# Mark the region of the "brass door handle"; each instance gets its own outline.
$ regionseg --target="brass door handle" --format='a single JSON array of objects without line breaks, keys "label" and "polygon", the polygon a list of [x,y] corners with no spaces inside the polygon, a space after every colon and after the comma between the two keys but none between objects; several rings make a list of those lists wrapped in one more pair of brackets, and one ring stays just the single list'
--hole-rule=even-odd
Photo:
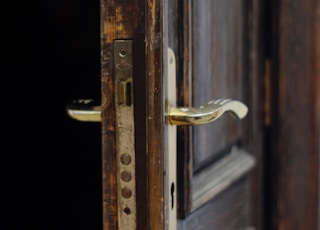
[{"label": "brass door handle", "polygon": [[[239,101],[228,99],[219,99],[208,102],[206,105],[198,107],[174,107],[169,110],[168,117],[169,123],[172,125],[196,125],[205,124],[213,121],[217,119],[226,112],[238,119],[242,119],[247,115],[248,109],[246,105]],[[67,114],[72,118],[79,121],[88,122],[101,122],[101,106],[94,103],[94,100],[90,99],[81,99],[79,100],[74,100],[71,104],[67,105]]]},{"label": "brass door handle", "polygon": [[78,99],[80,100],[75,100],[71,103],[67,105],[66,110],[67,110],[67,114],[72,118],[79,121],[88,122],[101,122],[101,105],[97,105],[94,100],[90,99]]},{"label": "brass door handle", "polygon": [[217,119],[226,112],[230,113],[234,118],[241,119],[245,117],[248,111],[248,109],[246,105],[239,101],[228,99],[216,99],[218,100],[213,100],[207,103],[206,105],[195,108],[196,107],[174,107],[169,109],[168,118],[170,124],[175,125],[196,125],[205,124],[213,121]]}]

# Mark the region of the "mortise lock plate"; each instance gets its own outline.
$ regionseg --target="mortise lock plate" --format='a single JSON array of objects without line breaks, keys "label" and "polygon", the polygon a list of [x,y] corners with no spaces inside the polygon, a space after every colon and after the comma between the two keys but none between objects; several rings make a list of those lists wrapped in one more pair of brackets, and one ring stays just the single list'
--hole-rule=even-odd
[{"label": "mortise lock plate", "polygon": [[[117,190],[118,220],[118,229],[132,230],[136,230],[137,213],[136,202],[136,173],[135,164],[136,160],[134,130],[135,132],[134,119],[134,111],[133,76],[133,58],[132,56],[133,44],[132,40],[114,40],[113,46],[113,50],[115,89],[115,114],[116,148],[117,174]],[[82,99],[73,101],[74,102],[67,106],[67,114],[72,118],[79,121],[88,122],[101,122],[101,105],[97,105],[95,101],[91,99]]]},{"label": "mortise lock plate", "polygon": [[136,173],[135,164],[136,160],[134,131],[135,129],[134,123],[133,82],[133,59],[132,54],[133,44],[132,40],[114,40],[114,66],[115,88],[115,111],[116,117],[115,121],[116,125],[116,143],[117,165],[117,178],[118,222],[119,229],[136,230],[137,213],[136,206]]}]

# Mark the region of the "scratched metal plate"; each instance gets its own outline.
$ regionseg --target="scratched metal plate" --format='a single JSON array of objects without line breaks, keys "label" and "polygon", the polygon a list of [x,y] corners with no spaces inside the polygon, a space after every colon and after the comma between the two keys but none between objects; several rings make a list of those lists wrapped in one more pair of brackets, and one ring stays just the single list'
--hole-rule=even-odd
[{"label": "scratched metal plate", "polygon": [[118,200],[118,216],[119,220],[118,223],[119,229],[134,230],[136,229],[136,222],[137,218],[136,213],[136,187],[135,164],[134,123],[133,82],[132,69],[132,40],[114,40],[114,58],[115,92],[116,120],[116,140],[117,162],[117,178]]}]

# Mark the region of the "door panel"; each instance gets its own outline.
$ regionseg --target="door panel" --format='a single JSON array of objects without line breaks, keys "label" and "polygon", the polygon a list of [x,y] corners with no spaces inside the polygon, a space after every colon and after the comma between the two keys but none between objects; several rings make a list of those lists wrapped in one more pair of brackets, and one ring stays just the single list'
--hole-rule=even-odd
[{"label": "door panel", "polygon": [[199,230],[216,229],[222,230],[229,229],[252,229],[252,221],[250,217],[252,216],[251,212],[250,207],[247,202],[250,199],[247,186],[246,188],[247,178],[242,179],[226,190],[222,193],[218,195],[212,200],[208,202],[200,209],[192,213],[185,219],[178,222],[179,229],[185,229],[190,230],[195,229]]},{"label": "door panel", "polygon": [[[6,221],[13,229],[42,229],[44,225],[48,229],[119,229],[119,211],[131,217],[134,213],[119,209],[119,168],[118,149],[127,143],[118,139],[119,125],[116,114],[116,93],[114,40],[133,40],[133,95],[134,111],[134,150],[136,158],[136,229],[161,230],[169,226],[168,210],[171,194],[179,196],[172,206],[179,209],[178,229],[267,229],[319,229],[320,199],[319,174],[320,154],[320,0],[291,1],[287,0],[272,1],[186,0],[103,0],[99,1],[75,1],[7,2],[2,9],[9,13],[11,8],[15,13],[5,16],[3,37],[5,46],[3,63],[5,84],[11,88],[9,98],[5,97],[3,111],[8,111],[9,129],[4,126],[5,140],[13,138],[7,148],[3,148],[3,161],[6,165],[5,186]],[[178,185],[169,194],[167,164],[171,157],[167,150],[166,130],[168,126],[166,111],[167,59],[168,46],[173,49],[177,60],[177,105],[198,106],[218,97],[230,97],[244,102],[250,108],[245,120],[237,121],[226,115],[211,123],[201,126],[178,126],[178,163],[177,167]],[[98,97],[101,93],[101,123],[82,124],[68,118],[63,105],[76,98]],[[99,10],[101,10],[101,46],[99,46]],[[266,216],[262,211],[264,198],[266,202]],[[102,141],[102,165],[100,151],[100,141]],[[39,104],[38,99],[46,98],[44,103]],[[99,53],[101,47],[101,64]],[[208,185],[210,189],[202,189]]]},{"label": "door panel", "polygon": [[[179,63],[178,96],[180,105],[189,106],[200,106],[213,99],[222,98],[230,98],[242,101],[249,107],[249,112],[246,118],[242,120],[236,120],[226,115],[211,123],[190,127],[178,127],[178,201],[178,206],[180,221],[179,229],[192,229],[192,223],[201,223],[198,228],[236,229],[250,227],[259,227],[261,223],[262,197],[262,175],[261,168],[262,146],[262,118],[260,112],[263,106],[262,99],[263,90],[256,91],[261,85],[261,68],[262,54],[258,45],[260,41],[257,27],[261,23],[260,4],[249,1],[191,1],[181,1],[177,8],[183,9],[178,19],[170,19],[175,14],[169,14],[169,21],[176,23],[176,28],[168,24],[169,34],[179,34],[175,38],[180,48],[176,50],[184,58]],[[230,217],[237,216],[233,222],[226,222],[215,210],[219,206],[219,212]],[[203,218],[203,213],[209,214],[212,218]],[[174,44],[174,38],[169,37],[169,44]],[[168,12],[174,12],[174,4]],[[257,59],[252,59],[251,54],[255,54]],[[250,17],[255,14],[255,21]],[[230,206],[231,202],[236,208]],[[253,132],[258,135],[253,136]]]},{"label": "door panel", "polygon": [[[104,0],[102,4],[102,98],[101,111],[103,151],[103,207],[104,229],[246,229],[261,229],[272,224],[278,228],[295,225],[316,228],[319,224],[316,218],[319,211],[318,166],[319,152],[317,152],[319,129],[317,116],[319,112],[317,66],[319,44],[315,40],[319,37],[314,28],[304,29],[317,17],[313,6],[319,7],[318,3],[308,1],[304,6],[296,3],[289,7],[285,0],[275,4],[246,0],[234,2],[230,1],[194,1],[190,0],[170,1],[150,0],[146,1]],[[190,127],[172,122],[172,106],[185,107],[182,111],[190,111],[190,106],[196,107],[216,98],[229,98],[242,101],[250,108],[244,120],[234,120],[226,115],[211,123]],[[267,207],[267,214],[275,218],[276,222],[263,223],[264,215],[264,201],[278,201]],[[130,55],[135,56],[131,63],[126,60],[127,50],[114,45],[120,41],[131,44]],[[168,130],[175,130],[177,124],[178,141],[170,145]],[[263,164],[271,165],[272,178],[263,177]],[[311,16],[293,24],[295,14],[301,17],[300,8]],[[276,16],[270,24],[267,17],[270,5],[275,8]],[[308,207],[308,214],[302,217],[298,214],[299,206]],[[305,52],[309,58],[298,67],[297,63]],[[266,150],[272,150],[272,157],[263,162]],[[307,129],[293,121],[302,121],[307,117]],[[297,100],[293,100],[296,90],[305,94]],[[131,161],[123,160],[123,156],[132,159],[137,167],[129,167]],[[265,178],[271,188],[264,194]],[[307,199],[295,203],[302,194],[307,194]],[[125,75],[129,68],[131,72],[129,84]],[[297,31],[305,31],[307,35],[294,36]],[[304,73],[310,81],[303,82],[300,77]],[[294,88],[287,87],[291,79],[296,84]],[[295,179],[296,168],[300,169],[299,179]],[[126,126],[126,121],[131,121],[135,128]],[[175,167],[176,149],[178,153],[177,171]],[[305,190],[296,184],[307,184]],[[180,220],[176,225],[176,209]],[[178,91],[169,96],[171,88]],[[283,197],[288,190],[296,191]],[[134,176],[135,183],[127,183]],[[130,111],[120,106],[130,106]],[[280,44],[269,44],[271,40]],[[275,135],[271,129],[280,132]],[[316,49],[311,48],[311,40]],[[178,188],[176,184],[175,172],[177,176]],[[280,79],[271,78],[272,74]],[[272,47],[272,51],[263,50]],[[178,83],[176,88],[172,82]],[[177,149],[169,147],[177,145]],[[293,140],[294,144],[286,143]],[[307,141],[300,141],[306,137]]]},{"label": "door panel", "polygon": [[[248,104],[248,99],[251,93],[247,90],[249,80],[248,67],[250,62],[248,48],[248,41],[245,36],[249,32],[246,24],[248,16],[247,12],[248,2],[244,1],[203,1],[192,1],[192,33],[192,60],[190,64],[192,65],[192,104],[196,106],[201,105],[210,99],[225,98],[236,99]],[[242,120],[237,120],[233,119],[228,116],[224,116],[217,120],[209,124],[193,127],[193,160],[192,169],[193,175],[191,181],[192,200],[191,211],[198,208],[217,194],[221,192],[246,173],[254,166],[255,161],[251,153],[244,153],[231,148],[242,146],[249,133],[247,123],[249,120],[248,116]]]},{"label": "door panel", "polygon": [[[167,229],[168,209],[179,208],[180,229],[189,222],[199,222],[203,212],[210,212],[213,218],[202,222],[203,229],[219,227],[221,217],[213,211],[219,206],[221,213],[238,217],[234,226],[247,227],[259,223],[256,216],[260,202],[253,204],[253,200],[260,191],[260,174],[251,172],[258,169],[260,152],[254,150],[253,143],[261,144],[254,139],[250,139],[254,120],[260,121],[253,109],[244,120],[234,120],[226,115],[211,124],[201,125],[197,127],[178,127],[178,184],[177,191],[167,179],[168,175],[167,166],[170,162],[170,154],[166,146],[168,142],[166,134],[168,123],[166,107],[166,94],[168,71],[167,58],[168,48],[172,49],[176,56],[177,94],[177,102],[173,103],[179,106],[199,106],[213,99],[228,98],[243,101],[249,108],[253,106],[252,93],[254,86],[249,84],[257,76],[252,74],[250,52],[258,52],[251,42],[249,13],[253,12],[250,2],[192,1],[148,1],[145,9],[142,1],[133,1],[129,4],[125,1],[106,1],[102,8],[103,21],[102,32],[102,113],[104,224],[104,229],[117,229],[129,217],[135,214],[138,229]],[[120,105],[117,101],[119,91],[115,73],[119,67],[116,63],[114,44],[119,39],[132,41],[134,59],[132,68],[133,84],[135,135],[135,149],[126,154],[135,154],[136,196],[137,208],[136,212],[123,214],[119,205],[126,201],[118,186],[122,184],[119,169],[119,146],[127,143],[120,143],[119,127],[122,127],[117,110]],[[177,195],[180,202],[176,204],[171,200]],[[216,199],[217,194],[226,199]],[[230,207],[231,200],[236,208]],[[230,223],[224,223],[227,229]],[[261,97],[256,97],[256,103]]]},{"label": "door panel", "polygon": [[[304,84],[294,70],[301,70],[300,75],[304,73],[314,76],[319,72],[316,64],[307,65],[318,60],[318,52],[311,52],[310,40],[318,49],[319,45],[315,40],[320,36],[312,30],[307,30],[307,35],[291,41],[297,31],[304,31],[306,25],[317,17],[314,9],[305,23],[295,25],[295,17],[288,17],[288,14],[301,16],[297,9],[303,8],[307,12],[319,4],[311,0],[305,5],[290,5],[284,0],[279,4],[248,0],[238,1],[203,0],[199,1],[186,0],[172,1],[143,0],[123,1],[102,0],[102,112],[104,229],[117,229],[123,215],[118,203],[122,195],[119,191],[118,152],[119,140],[117,131],[120,126],[117,119],[115,97],[116,88],[114,70],[113,44],[115,39],[128,39],[133,41],[133,52],[135,56],[133,70],[134,123],[137,128],[134,132],[135,144],[133,152],[136,157],[136,190],[137,213],[128,213],[136,215],[138,229],[168,229],[169,224],[168,209],[178,209],[178,229],[263,229],[264,207],[264,199],[277,202],[275,206],[269,205],[267,210],[269,215],[276,214],[278,227],[285,221],[296,215],[290,214],[290,207],[298,207],[293,202],[301,193],[301,189],[291,196],[282,197],[282,191],[274,190],[274,185],[285,190],[286,175],[294,176],[294,168],[303,162],[312,163],[312,171],[308,171],[305,164],[299,180],[303,185],[306,177],[318,179],[318,160],[319,155],[316,151],[319,133],[317,116],[319,109],[318,91],[313,89],[319,81],[314,77],[316,84]],[[242,101],[248,106],[249,112],[246,118],[239,121],[226,116],[206,125],[177,127],[177,158],[177,188],[171,185],[171,193],[168,184],[170,157],[167,135],[169,125],[167,92],[169,75],[167,54],[170,48],[176,54],[177,100],[174,104],[185,107],[202,105],[213,99],[228,98]],[[293,75],[295,82],[305,86],[300,92],[311,92],[299,102],[304,112],[294,107],[295,114],[290,113],[294,95],[295,89],[287,90],[288,75]],[[296,152],[289,169],[286,164],[291,154],[286,152],[287,140],[299,140],[305,131],[311,141],[290,149],[294,152],[303,149],[310,150],[306,155]],[[292,65],[284,59],[292,60],[295,67],[303,55],[297,51],[305,49],[310,58],[304,63],[307,70],[297,68],[289,69],[285,68]],[[310,117],[309,129],[291,129],[293,119],[302,120]],[[302,205],[317,204],[318,187],[317,183],[306,192],[312,199]],[[308,226],[315,226],[319,223],[312,217],[318,214],[319,207],[313,205]],[[275,10],[274,24],[269,24],[267,16],[270,4]],[[264,177],[264,164],[271,165],[272,178]],[[277,154],[264,161],[264,154],[268,149]],[[264,192],[264,179],[267,179],[272,196]],[[293,130],[299,130],[297,136],[284,137],[285,133]],[[289,20],[289,31],[278,29],[287,22],[286,16]],[[270,116],[271,100],[277,108],[272,110],[274,121]],[[280,132],[276,136],[270,128]],[[269,77],[273,73],[279,80]],[[289,213],[282,213],[283,206]],[[283,115],[291,118],[291,124]],[[303,218],[296,218],[303,224]],[[278,124],[285,120],[283,127]],[[266,63],[271,63],[271,71]],[[278,85],[283,92],[278,92]],[[286,104],[287,98],[292,103]],[[273,51],[266,50],[272,46]],[[286,154],[282,157],[280,150]],[[177,205],[175,201],[176,195],[178,199]],[[302,44],[302,48],[295,48]],[[297,188],[291,185],[292,190]],[[313,139],[311,133],[316,135]]]},{"label": "door panel", "polygon": [[[245,39],[244,35],[248,32],[245,23],[246,13],[244,9],[247,6],[245,1],[203,1],[193,1],[192,14],[192,48],[192,85],[192,100],[193,106],[200,106],[213,99],[224,98],[236,99],[242,101],[246,99],[245,91],[249,79],[247,74],[248,56],[246,49]],[[238,121],[226,116],[222,116],[219,120],[206,125],[194,127],[193,131],[194,139],[193,171],[200,170],[202,166],[215,159],[230,149],[231,145],[237,145],[246,131],[245,126],[245,120]]]}]

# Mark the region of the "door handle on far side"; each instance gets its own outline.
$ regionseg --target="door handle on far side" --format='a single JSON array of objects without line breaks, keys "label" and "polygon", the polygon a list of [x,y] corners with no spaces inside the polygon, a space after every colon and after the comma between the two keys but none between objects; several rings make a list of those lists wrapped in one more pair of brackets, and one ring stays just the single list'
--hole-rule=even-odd
[{"label": "door handle on far side", "polygon": [[72,118],[79,121],[88,122],[101,122],[101,105],[96,105],[94,100],[90,99],[78,99],[80,100],[75,100],[71,103],[66,106],[67,114]]},{"label": "door handle on far side", "polygon": [[213,100],[207,103],[206,105],[198,107],[174,107],[169,109],[168,118],[170,125],[199,125],[208,123],[213,121],[217,119],[226,112],[227,112],[235,118],[238,119],[243,119],[247,114],[248,110],[247,106],[243,103],[239,101],[228,99],[216,99],[218,100]]},{"label": "door handle on far side", "polygon": [[[169,110],[168,117],[169,123],[172,125],[196,125],[205,124],[213,121],[217,119],[221,116],[226,112],[233,116],[234,118],[239,119],[243,119],[247,114],[248,110],[247,106],[243,103],[239,101],[228,99],[219,99],[208,102],[206,105],[198,107],[174,107]],[[101,106],[95,104],[93,100],[89,99],[81,99],[79,100],[74,100],[71,104],[67,105],[67,114],[72,118],[79,121],[88,122],[101,122]]]}]

